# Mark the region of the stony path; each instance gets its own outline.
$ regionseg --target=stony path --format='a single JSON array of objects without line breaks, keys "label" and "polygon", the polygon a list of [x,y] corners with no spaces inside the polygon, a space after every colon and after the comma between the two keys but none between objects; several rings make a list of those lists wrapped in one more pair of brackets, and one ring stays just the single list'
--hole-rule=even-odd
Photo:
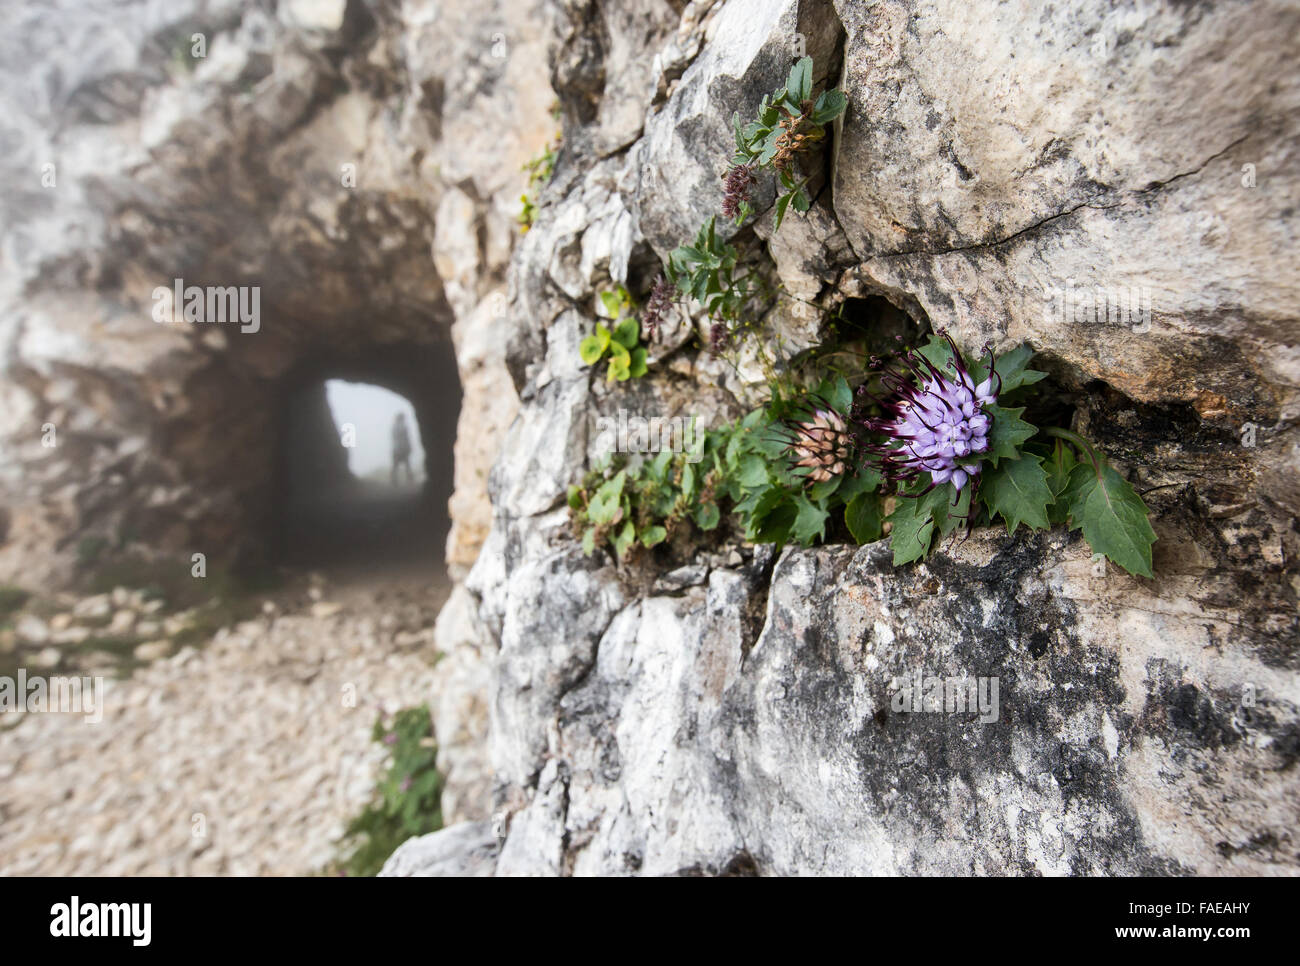
[{"label": "stony path", "polygon": [[177,875],[312,874],[329,862],[344,824],[367,800],[383,752],[370,739],[376,714],[428,701],[433,655],[433,625],[443,594],[430,575],[347,582],[308,596],[307,588],[278,595],[264,617],[218,632],[207,645],[149,663],[124,680],[106,679],[104,720],[91,724],[78,715],[21,713],[0,715],[0,875]]}]

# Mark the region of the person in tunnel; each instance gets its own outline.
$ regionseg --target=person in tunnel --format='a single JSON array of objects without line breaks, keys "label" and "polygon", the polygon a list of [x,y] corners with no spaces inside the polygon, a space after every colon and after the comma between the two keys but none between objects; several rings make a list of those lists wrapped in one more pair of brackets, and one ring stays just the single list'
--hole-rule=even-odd
[{"label": "person in tunnel", "polygon": [[392,449],[392,468],[391,479],[392,485],[396,486],[398,481],[399,469],[404,469],[408,484],[414,482],[414,476],[410,465],[411,447],[411,442],[404,412],[398,412],[395,416],[391,431]]}]

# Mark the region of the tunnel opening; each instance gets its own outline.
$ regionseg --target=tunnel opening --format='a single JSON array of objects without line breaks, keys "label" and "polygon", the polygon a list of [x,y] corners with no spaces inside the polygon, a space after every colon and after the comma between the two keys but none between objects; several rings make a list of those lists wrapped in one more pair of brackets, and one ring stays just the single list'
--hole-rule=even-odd
[{"label": "tunnel opening", "polygon": [[461,389],[452,346],[446,341],[427,345],[385,346],[360,354],[338,355],[322,354],[303,360],[286,375],[277,390],[271,553],[275,563],[293,569],[328,570],[422,565],[442,572],[450,522],[448,504],[453,488],[453,452]]}]

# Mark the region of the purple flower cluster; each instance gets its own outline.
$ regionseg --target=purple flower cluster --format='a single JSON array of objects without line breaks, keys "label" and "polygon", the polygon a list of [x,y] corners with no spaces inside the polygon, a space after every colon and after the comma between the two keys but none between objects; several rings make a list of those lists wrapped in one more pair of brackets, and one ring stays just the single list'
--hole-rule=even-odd
[{"label": "purple flower cluster", "polygon": [[944,372],[919,353],[910,350],[899,357],[902,369],[887,369],[881,374],[882,383],[891,396],[880,401],[885,409],[884,417],[866,421],[867,428],[886,437],[875,449],[881,458],[882,471],[896,481],[909,480],[928,472],[934,486],[950,481],[958,492],[981,470],[978,455],[988,450],[991,420],[982,407],[994,404],[1001,389],[1001,381],[989,359],[990,376],[976,386],[955,344],[945,335],[952,349],[952,359]]},{"label": "purple flower cluster", "polygon": [[724,196],[722,204],[722,213],[727,219],[736,220],[740,215],[744,204],[748,202],[753,186],[758,182],[751,165],[733,165],[723,177],[724,183]]},{"label": "purple flower cluster", "polygon": [[642,323],[646,330],[647,338],[652,340],[656,334],[664,314],[672,303],[674,288],[661,273],[656,279],[653,286],[641,319]]}]

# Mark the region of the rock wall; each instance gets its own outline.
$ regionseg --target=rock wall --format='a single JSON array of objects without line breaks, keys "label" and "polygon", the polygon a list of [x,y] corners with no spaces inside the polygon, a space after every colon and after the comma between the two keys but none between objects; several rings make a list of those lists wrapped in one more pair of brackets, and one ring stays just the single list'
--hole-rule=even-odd
[{"label": "rock wall", "polygon": [[[1290,3],[1062,5],[1031,11],[1019,4],[750,1],[636,4],[563,3],[552,76],[565,110],[565,149],[538,222],[512,259],[509,364],[521,403],[490,481],[494,524],[467,584],[494,657],[490,683],[497,874],[1296,874],[1300,680],[1297,674],[1297,221],[1300,82],[1292,72],[1300,17]],[[1075,421],[1121,465],[1151,506],[1157,534],[1155,580],[1134,578],[1096,561],[1076,534],[979,532],[921,564],[895,568],[885,545],[773,551],[727,544],[618,565],[603,551],[585,559],[570,531],[563,493],[595,453],[595,419],[618,412],[698,414],[713,426],[761,397],[761,377],[742,347],[735,369],[698,348],[699,317],[664,327],[647,379],[613,387],[577,361],[577,343],[593,324],[597,291],[619,281],[643,294],[657,263],[719,207],[733,111],[748,114],[803,50],[850,95],[812,211],[772,232],[769,212],[736,240],[766,253],[786,290],[830,308],[886,299],[918,324],[947,329],[964,346],[1031,344],[1073,406]],[[917,673],[997,677],[999,718],[893,711],[890,696]],[[1083,309],[1054,312],[1058,291],[1147,290],[1150,317],[1116,321]],[[438,834],[402,848],[390,872],[444,872],[456,844]],[[821,334],[781,299],[756,337],[806,347]],[[485,861],[485,826],[462,833],[475,870]]]},{"label": "rock wall", "polygon": [[[820,0],[291,0],[188,2],[87,10],[72,2],[20,5],[0,46],[4,240],[0,255],[1,579],[66,579],[84,538],[128,539],[160,551],[255,544],[269,501],[273,403],[284,379],[322,351],[359,365],[452,339],[462,385],[448,561],[459,582],[437,624],[436,722],[452,829],[403,848],[391,871],[518,874],[1045,873],[1296,873],[1300,682],[1297,654],[1297,329],[1300,82],[1294,71],[1300,14],[1289,2],[1057,4]],[[1158,535],[1154,581],[1095,564],[1077,535],[978,533],[921,564],[894,569],[883,545],[781,551],[744,546],[731,532],[619,565],[602,551],[585,558],[573,536],[563,494],[598,452],[596,418],[618,413],[695,415],[715,426],[763,398],[758,343],[798,350],[821,340],[820,316],[780,297],[730,358],[700,348],[706,322],[681,311],[660,329],[647,378],[612,386],[577,358],[602,290],[620,282],[643,296],[664,257],[720,205],[733,111],[749,114],[803,52],[850,97],[814,183],[813,209],[773,230],[769,205],[734,239],[795,297],[874,319],[884,305],[914,330],[944,327],[967,348],[1030,343],[1085,430],[1145,494]],[[197,285],[260,286],[260,331],[154,322],[152,291],[178,277]],[[997,677],[999,719],[891,711],[889,696],[916,672]],[[515,227],[523,164],[555,136],[552,100],[560,106],[564,146],[528,234]],[[1145,292],[1150,317],[1117,322],[1057,293]]]}]

